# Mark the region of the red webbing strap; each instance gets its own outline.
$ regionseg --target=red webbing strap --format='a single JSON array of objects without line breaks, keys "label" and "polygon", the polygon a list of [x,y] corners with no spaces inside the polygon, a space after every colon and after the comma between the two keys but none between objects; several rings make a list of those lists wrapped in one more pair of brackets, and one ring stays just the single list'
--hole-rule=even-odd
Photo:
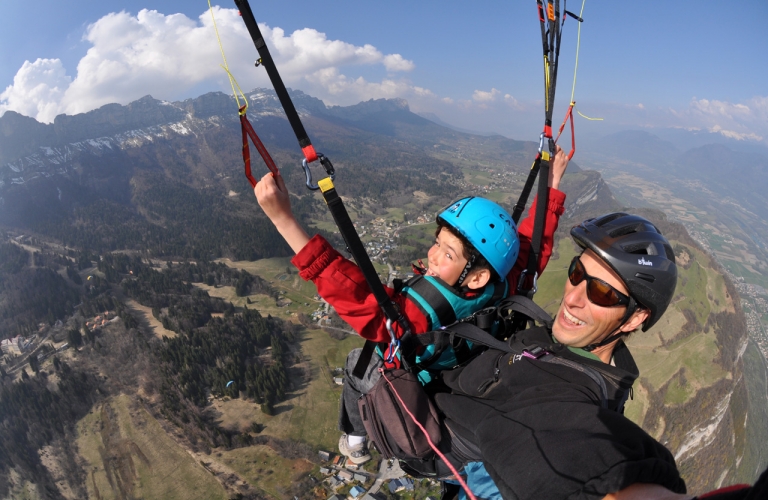
[{"label": "red webbing strap", "polygon": [[428,443],[433,450],[443,461],[451,471],[459,482],[461,486],[471,500],[477,500],[465,481],[456,469],[440,450],[436,447],[429,437],[429,434],[423,426],[415,417],[405,404],[391,381],[383,375],[384,370],[381,368],[377,369],[381,374],[383,379],[388,383],[390,388],[402,407],[413,421],[424,434]]},{"label": "red webbing strap", "polygon": [[554,139],[556,144],[565,127],[566,123],[570,120],[571,137],[571,149],[567,156],[569,161],[571,160],[575,152],[576,145],[575,142],[575,135],[573,115],[572,113],[575,103],[576,102],[571,102],[565,117],[559,129],[558,136]]},{"label": "red webbing strap", "polygon": [[251,168],[250,149],[248,141],[249,136],[254,144],[268,168],[273,174],[278,175],[278,169],[273,160],[255,132],[252,126],[248,120],[243,106],[240,110],[240,118],[243,144],[242,151],[245,175],[254,189],[257,183],[252,174]]},{"label": "red webbing strap", "polygon": [[318,157],[305,130],[298,113],[291,99],[274,62],[251,9],[248,0],[234,0],[249,33],[260,56],[257,66],[262,65],[265,69],[284,110],[291,126],[308,163],[315,161]]}]

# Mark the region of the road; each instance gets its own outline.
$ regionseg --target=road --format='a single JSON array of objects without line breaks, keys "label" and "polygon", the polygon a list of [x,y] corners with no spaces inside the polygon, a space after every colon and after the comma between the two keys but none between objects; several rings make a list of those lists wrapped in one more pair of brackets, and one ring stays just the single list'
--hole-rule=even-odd
[{"label": "road", "polygon": [[385,481],[405,476],[405,473],[400,469],[398,461],[382,460],[380,466],[379,472],[373,484],[367,493],[374,494],[378,492]]}]

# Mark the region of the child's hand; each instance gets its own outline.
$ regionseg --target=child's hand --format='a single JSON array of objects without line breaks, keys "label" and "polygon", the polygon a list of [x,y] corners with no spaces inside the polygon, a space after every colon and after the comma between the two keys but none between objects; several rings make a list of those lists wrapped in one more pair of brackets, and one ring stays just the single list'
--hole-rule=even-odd
[{"label": "child's hand", "polygon": [[281,224],[288,220],[293,219],[288,192],[283,179],[279,174],[275,176],[271,173],[267,173],[256,185],[254,192],[259,204],[271,221],[276,225]]},{"label": "child's hand", "polygon": [[554,160],[551,165],[549,173],[548,186],[554,189],[559,189],[560,181],[566,170],[569,161],[567,155],[558,144],[556,148]]}]

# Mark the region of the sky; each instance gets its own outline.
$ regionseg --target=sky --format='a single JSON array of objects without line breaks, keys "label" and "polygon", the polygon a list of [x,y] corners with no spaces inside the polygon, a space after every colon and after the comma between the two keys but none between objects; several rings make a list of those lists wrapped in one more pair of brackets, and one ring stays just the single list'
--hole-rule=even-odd
[{"label": "sky", "polygon": [[[327,105],[349,105],[373,98],[405,98],[414,112],[433,113],[446,122],[465,129],[498,133],[516,139],[536,140],[543,126],[543,71],[540,29],[534,1],[479,0],[475,2],[392,0],[386,2],[282,0],[268,2],[251,0],[251,6],[286,85],[322,99]],[[575,96],[577,111],[603,121],[590,121],[577,116],[576,129],[604,133],[627,129],[680,128],[715,132],[740,141],[768,144],[768,31],[763,26],[768,13],[767,0],[737,2],[689,0],[628,2],[585,0]],[[163,100],[181,100],[212,91],[231,92],[206,0],[80,0],[76,2],[3,0],[0,21],[0,114],[12,110],[50,124],[57,115],[86,112],[112,102],[126,104],[148,94]],[[271,86],[263,68],[253,68],[257,52],[232,1],[212,4],[229,66],[243,90]],[[579,23],[568,17],[563,30],[554,122],[560,122],[571,98]],[[568,10],[580,12],[582,3],[570,0]]]}]

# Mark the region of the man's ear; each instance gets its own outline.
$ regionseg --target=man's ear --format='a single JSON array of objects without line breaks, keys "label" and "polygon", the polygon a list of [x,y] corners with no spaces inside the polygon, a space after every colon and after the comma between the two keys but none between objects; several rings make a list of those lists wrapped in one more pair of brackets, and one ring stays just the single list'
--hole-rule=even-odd
[{"label": "man's ear", "polygon": [[479,270],[471,271],[468,276],[465,280],[464,285],[471,289],[479,289],[483,287],[490,281],[491,275],[490,270],[486,269],[481,269]]},{"label": "man's ear", "polygon": [[644,321],[648,318],[649,312],[646,308],[638,308],[630,317],[624,325],[619,329],[623,332],[631,332],[635,330],[642,325]]}]

